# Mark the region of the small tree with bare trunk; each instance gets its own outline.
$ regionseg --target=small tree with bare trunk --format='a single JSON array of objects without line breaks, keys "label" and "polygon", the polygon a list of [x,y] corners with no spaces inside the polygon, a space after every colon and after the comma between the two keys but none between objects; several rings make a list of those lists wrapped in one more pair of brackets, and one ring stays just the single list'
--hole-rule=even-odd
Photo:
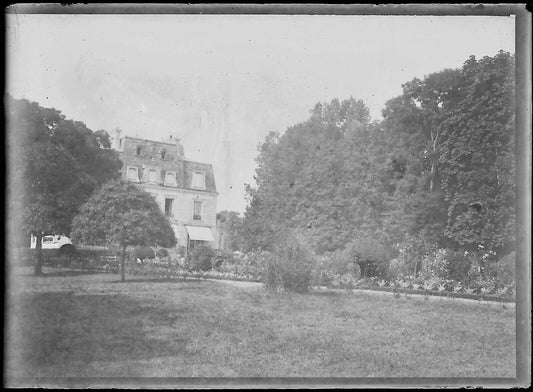
[{"label": "small tree with bare trunk", "polygon": [[106,184],[96,191],[82,207],[80,213],[73,219],[72,240],[91,245],[104,245],[119,244],[121,252],[121,281],[125,281],[125,269],[126,247],[131,246],[154,246],[171,247],[176,244],[176,238],[167,217],[162,213],[153,196],[134,185],[121,181],[113,181]]}]

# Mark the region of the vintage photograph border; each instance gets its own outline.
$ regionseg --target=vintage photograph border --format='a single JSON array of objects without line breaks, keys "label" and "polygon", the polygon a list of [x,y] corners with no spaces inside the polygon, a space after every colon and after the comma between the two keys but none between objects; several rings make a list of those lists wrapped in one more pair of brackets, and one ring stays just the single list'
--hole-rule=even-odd
[{"label": "vintage photograph border", "polygon": [[[515,16],[516,80],[516,126],[517,130],[516,149],[517,171],[516,175],[517,203],[516,224],[518,245],[516,267],[517,271],[516,314],[516,378],[313,378],[74,378],[41,378],[37,386],[34,379],[9,379],[10,386],[78,388],[175,388],[216,389],[311,388],[374,388],[485,387],[528,387],[531,382],[531,180],[531,65],[531,14],[524,4],[487,5],[481,4],[450,5],[444,4],[387,5],[339,4],[132,4],[76,4],[70,5],[48,4],[15,4],[5,9],[7,14],[201,14],[257,14],[280,15],[290,14],[313,15],[413,15],[458,16],[462,15],[481,16]],[[13,316],[5,313],[4,318]]]}]

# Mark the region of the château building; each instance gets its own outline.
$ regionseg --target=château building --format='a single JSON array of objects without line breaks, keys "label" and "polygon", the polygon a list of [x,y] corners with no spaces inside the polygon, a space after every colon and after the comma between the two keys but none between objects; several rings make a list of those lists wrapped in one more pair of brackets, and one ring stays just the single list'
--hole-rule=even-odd
[{"label": "ch\u00e2teau building", "polygon": [[200,243],[208,243],[214,247],[218,244],[218,236],[216,226],[217,193],[212,165],[188,160],[184,157],[184,150],[179,139],[170,137],[166,142],[154,141],[126,136],[121,138],[119,130],[115,130],[115,147],[123,164],[121,174],[123,179],[136,184],[148,193],[152,194],[163,212],[169,218],[178,242],[178,246],[186,248],[188,253],[196,245]]}]

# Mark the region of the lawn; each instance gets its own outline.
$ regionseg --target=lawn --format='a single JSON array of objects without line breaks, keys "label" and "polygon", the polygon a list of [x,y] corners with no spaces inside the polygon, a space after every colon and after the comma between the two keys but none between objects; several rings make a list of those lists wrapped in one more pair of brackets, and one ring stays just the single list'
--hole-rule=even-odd
[{"label": "lawn", "polygon": [[132,277],[125,283],[120,283],[118,275],[106,274],[50,275],[37,278],[19,273],[15,284],[9,285],[6,364],[5,374],[10,377],[330,377],[515,377],[515,308],[488,307],[477,304],[458,303],[449,299],[438,301],[372,296],[361,293],[321,293],[272,295],[257,287],[235,287],[222,282],[190,280],[167,280]]}]

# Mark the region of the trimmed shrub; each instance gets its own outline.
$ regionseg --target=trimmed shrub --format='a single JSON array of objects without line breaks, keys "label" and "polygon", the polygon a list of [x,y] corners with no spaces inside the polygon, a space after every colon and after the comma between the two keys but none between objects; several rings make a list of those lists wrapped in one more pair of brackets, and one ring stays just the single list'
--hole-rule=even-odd
[{"label": "trimmed shrub", "polygon": [[170,256],[169,252],[168,250],[164,248],[161,248],[157,250],[155,254],[157,258],[165,258]]},{"label": "trimmed shrub", "polygon": [[307,292],[312,281],[312,274],[316,264],[315,256],[311,252],[297,237],[293,235],[281,236],[274,248],[273,255],[263,255],[263,281],[268,290],[277,292],[286,291],[301,293]]},{"label": "trimmed shrub", "polygon": [[210,246],[206,245],[196,245],[191,252],[188,265],[192,271],[208,271],[212,269],[215,256],[215,252]]},{"label": "trimmed shrub", "polygon": [[457,281],[467,281],[469,272],[472,263],[470,258],[465,255],[464,251],[456,251],[448,250],[447,255],[447,278]]},{"label": "trimmed shrub", "polygon": [[136,246],[131,253],[132,257],[135,259],[139,258],[139,259],[143,260],[144,259],[153,259],[155,258],[155,254],[154,250],[150,247],[146,247]]}]

